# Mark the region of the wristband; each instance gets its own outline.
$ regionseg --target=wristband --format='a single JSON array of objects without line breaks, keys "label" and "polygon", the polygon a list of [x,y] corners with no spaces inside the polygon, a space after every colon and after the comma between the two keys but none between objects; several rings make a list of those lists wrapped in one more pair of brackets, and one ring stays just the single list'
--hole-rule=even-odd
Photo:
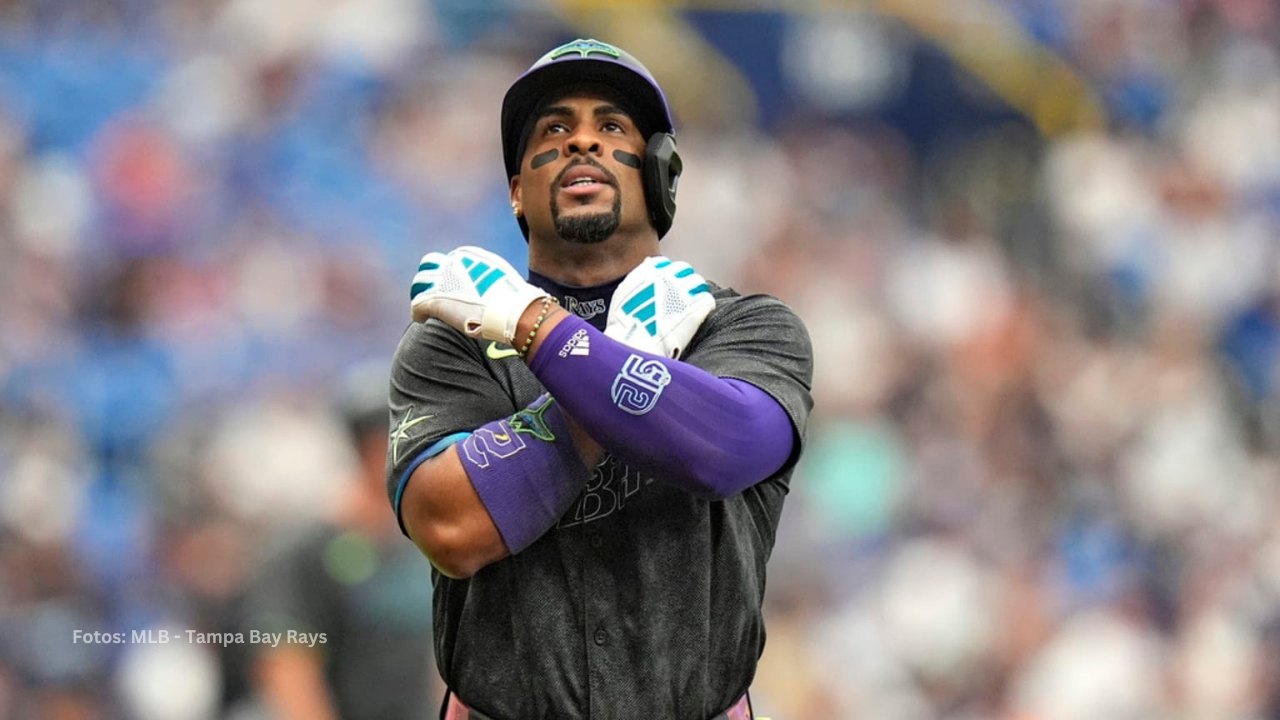
[{"label": "wristband", "polygon": [[549,295],[542,296],[542,304],[540,313],[533,324],[529,333],[524,343],[517,351],[518,357],[525,358],[534,341],[537,333],[544,322],[550,311],[551,305],[556,302],[554,298]]}]

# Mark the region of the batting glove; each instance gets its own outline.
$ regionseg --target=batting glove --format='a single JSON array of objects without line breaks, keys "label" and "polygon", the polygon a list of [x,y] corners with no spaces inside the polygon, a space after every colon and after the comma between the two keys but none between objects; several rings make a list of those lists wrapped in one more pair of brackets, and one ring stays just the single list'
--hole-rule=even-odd
[{"label": "batting glove", "polygon": [[605,335],[636,349],[669,358],[678,358],[716,303],[705,280],[686,262],[674,261],[662,256],[648,257],[625,277],[613,294],[607,319]]},{"label": "batting glove", "polygon": [[423,256],[411,287],[411,308],[413,320],[418,323],[434,316],[471,337],[512,343],[519,319],[530,304],[547,295],[544,291],[526,282],[507,261],[495,254],[477,247],[462,246],[446,254],[432,252]]}]

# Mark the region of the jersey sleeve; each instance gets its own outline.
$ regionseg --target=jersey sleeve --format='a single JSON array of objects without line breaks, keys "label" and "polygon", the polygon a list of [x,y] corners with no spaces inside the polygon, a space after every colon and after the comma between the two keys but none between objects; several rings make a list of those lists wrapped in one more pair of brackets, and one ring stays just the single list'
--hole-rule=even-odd
[{"label": "jersey sleeve", "polygon": [[389,499],[395,507],[397,492],[406,476],[422,462],[460,440],[477,427],[519,410],[510,394],[488,369],[477,343],[437,320],[430,320],[425,323],[411,325],[402,338],[395,355],[390,375],[389,407],[391,432],[388,447],[386,480]]},{"label": "jersey sleeve", "polygon": [[750,383],[773,397],[783,408],[791,421],[796,440],[792,455],[775,476],[788,473],[800,455],[813,402],[811,392],[813,372],[813,356],[810,338],[803,323],[790,307],[773,297],[761,295],[718,298],[718,307],[707,319],[693,340],[684,360],[719,377],[736,379]]}]

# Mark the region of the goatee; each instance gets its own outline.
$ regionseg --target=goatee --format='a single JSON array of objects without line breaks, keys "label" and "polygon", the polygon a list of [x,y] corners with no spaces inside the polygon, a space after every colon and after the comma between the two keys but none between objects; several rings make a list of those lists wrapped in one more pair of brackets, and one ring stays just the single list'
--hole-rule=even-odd
[{"label": "goatee", "polygon": [[579,244],[593,244],[602,242],[612,235],[617,229],[620,223],[620,209],[619,204],[616,200],[611,212],[606,212],[566,217],[560,216],[556,211],[555,220],[555,228],[558,235],[567,242]]}]

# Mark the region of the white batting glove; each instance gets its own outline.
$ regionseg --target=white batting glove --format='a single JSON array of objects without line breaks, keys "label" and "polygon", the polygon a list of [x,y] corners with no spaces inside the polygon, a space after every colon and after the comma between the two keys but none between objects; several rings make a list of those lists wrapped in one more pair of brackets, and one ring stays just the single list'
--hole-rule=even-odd
[{"label": "white batting glove", "polygon": [[716,303],[706,281],[687,262],[670,260],[662,256],[648,257],[625,277],[613,294],[607,319],[605,335],[636,349],[669,358],[678,358]]},{"label": "white batting glove", "polygon": [[411,308],[413,320],[418,323],[434,316],[471,337],[512,343],[518,321],[528,305],[547,295],[544,291],[526,282],[505,259],[491,252],[473,246],[462,246],[447,254],[432,252],[423,256],[411,287]]}]

